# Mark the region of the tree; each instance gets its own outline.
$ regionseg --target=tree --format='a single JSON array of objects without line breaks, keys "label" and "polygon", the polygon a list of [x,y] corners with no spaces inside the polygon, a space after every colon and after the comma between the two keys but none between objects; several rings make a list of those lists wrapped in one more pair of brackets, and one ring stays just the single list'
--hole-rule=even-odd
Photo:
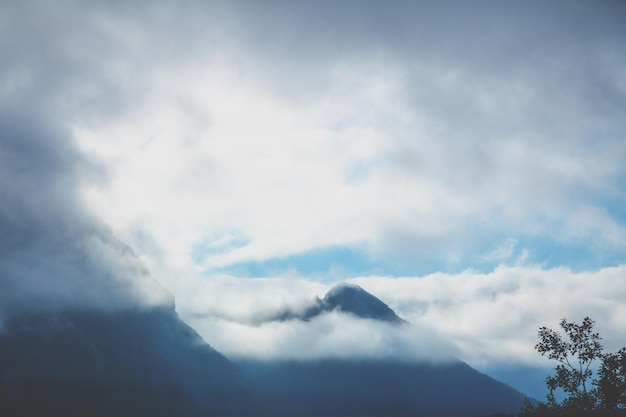
[{"label": "tree", "polygon": [[[534,348],[543,356],[547,355],[549,359],[553,359],[559,362],[555,369],[555,375],[547,377],[546,381],[549,391],[547,398],[547,407],[554,408],[588,410],[596,408],[596,392],[591,386],[592,371],[590,368],[593,361],[600,358],[602,354],[601,338],[598,333],[593,333],[594,322],[587,316],[580,325],[573,322],[569,322],[565,319],[561,320],[560,325],[569,340],[564,340],[560,333],[546,327],[541,327],[538,334],[540,341]],[[567,396],[561,404],[556,401],[555,391],[560,388]]]},{"label": "tree", "polygon": [[602,408],[609,409],[626,409],[626,348],[622,348],[618,352],[605,354],[603,358],[602,364],[598,372],[599,379],[597,382],[600,404]]},{"label": "tree", "polygon": [[[539,343],[534,347],[540,354],[558,362],[555,368],[555,374],[546,378],[546,384],[549,390],[546,403],[542,403],[537,406],[532,406],[530,402],[525,403],[523,411],[554,410],[586,410],[626,408],[626,347],[615,353],[604,353],[599,334],[593,332],[594,321],[587,317],[579,324],[562,319],[560,325],[565,335],[546,327],[541,327],[538,333]],[[557,399],[556,392],[560,389],[566,396],[560,403]],[[601,363],[597,371],[598,379],[593,379],[595,364],[598,359]]]}]

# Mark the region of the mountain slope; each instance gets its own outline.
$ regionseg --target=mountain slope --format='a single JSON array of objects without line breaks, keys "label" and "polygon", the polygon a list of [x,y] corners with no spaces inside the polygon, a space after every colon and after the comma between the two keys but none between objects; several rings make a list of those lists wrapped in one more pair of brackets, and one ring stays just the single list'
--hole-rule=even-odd
[{"label": "mountain slope", "polygon": [[[327,417],[424,416],[440,417],[475,416],[518,412],[523,404],[524,395],[510,387],[479,372],[460,360],[451,358],[446,362],[429,363],[425,361],[397,359],[342,359],[325,357],[311,360],[285,360],[263,361],[245,359],[237,362],[269,396],[282,399],[291,416],[308,417],[323,416]],[[369,320],[374,320],[391,325],[403,323],[410,326],[382,301],[358,286],[349,284],[340,284],[330,289],[323,299],[317,298],[300,310],[288,309],[281,312],[274,320],[293,320],[312,321],[329,312],[338,312]],[[395,331],[402,331],[409,328],[399,327]]]},{"label": "mountain slope", "polygon": [[308,417],[320,416],[331,417],[371,417],[382,416],[393,417],[416,416],[448,417],[481,416],[502,413],[516,413],[521,409],[524,396],[508,386],[480,373],[461,361],[435,364],[384,360],[367,360],[363,361],[331,359],[313,361],[277,361],[271,362],[243,361],[239,363],[268,394],[283,399],[291,410],[291,416]]},{"label": "mountain slope", "polygon": [[58,415],[125,416],[147,415],[156,416],[245,416],[262,414],[263,406],[239,368],[208,345],[169,308],[154,308],[108,312],[81,310],[23,315],[9,321],[0,337],[0,415]]}]

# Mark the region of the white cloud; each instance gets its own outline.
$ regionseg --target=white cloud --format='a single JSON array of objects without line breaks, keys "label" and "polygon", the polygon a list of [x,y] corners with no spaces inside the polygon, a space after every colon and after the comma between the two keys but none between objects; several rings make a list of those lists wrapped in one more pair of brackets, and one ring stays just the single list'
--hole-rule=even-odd
[{"label": "white cloud", "polygon": [[457,275],[435,274],[419,278],[360,278],[351,280],[380,297],[408,320],[426,324],[435,328],[445,339],[453,342],[465,360],[476,365],[499,363],[504,364],[539,364],[544,363],[533,348],[536,342],[537,329],[541,326],[556,328],[561,318],[578,321],[588,315],[597,321],[597,329],[604,337],[607,348],[611,350],[623,346],[626,340],[626,306],[622,301],[626,295],[626,284],[623,277],[626,273],[626,267],[607,268],[596,271],[575,273],[565,268],[545,269],[530,266],[520,267],[508,267],[502,266],[489,273],[465,272]]},{"label": "white cloud", "polygon": [[453,359],[455,352],[453,347],[441,339],[430,328],[414,326],[396,326],[384,323],[360,319],[337,313],[329,313],[307,322],[295,321],[266,323],[258,326],[254,326],[215,319],[190,320],[194,326],[215,348],[232,357],[238,357],[262,359],[301,359],[334,358],[389,358],[405,360],[416,359],[439,361]]},{"label": "white cloud", "polygon": [[[109,185],[89,190],[90,205],[122,236],[141,251],[131,232],[138,227],[151,234],[175,262],[188,262],[192,246],[224,231],[234,231],[246,238],[246,244],[206,256],[204,266],[217,267],[244,261],[280,257],[324,246],[365,244],[381,254],[408,256],[401,247],[411,247],[413,252],[429,250],[441,257],[471,251],[472,245],[485,246],[485,238],[502,233],[555,238],[568,242],[586,240],[617,249],[626,245],[624,227],[601,206],[574,191],[604,194],[603,184],[622,171],[619,157],[590,149],[574,140],[570,145],[552,138],[552,132],[531,132],[523,128],[507,133],[495,130],[478,133],[463,130],[463,123],[448,113],[431,115],[425,102],[410,103],[405,95],[409,83],[393,69],[377,68],[378,62],[343,63],[350,68],[335,74],[303,103],[281,96],[252,77],[227,69],[214,70],[209,63],[198,62],[203,71],[171,68],[153,81],[155,91],[129,118],[93,129],[77,124],[74,133],[84,149],[97,157],[111,172]],[[504,98],[509,94],[504,85],[489,86],[495,99]],[[373,92],[337,87],[346,83],[372,86]],[[472,100],[463,92],[447,91],[452,100]],[[463,84],[472,82],[472,74],[461,74]],[[488,114],[481,114],[486,130],[491,124]],[[528,118],[528,127],[543,122]],[[538,143],[549,140],[549,144],[537,148]],[[568,128],[558,133],[568,137]]]},{"label": "white cloud", "polygon": [[546,269],[534,266],[514,267],[501,266],[490,273],[466,272],[452,275],[439,273],[422,277],[365,277],[349,279],[384,301],[402,317],[410,321],[411,326],[396,326],[334,314],[307,322],[293,321],[258,324],[260,319],[287,306],[297,306],[317,296],[323,296],[330,286],[305,280],[256,278],[246,279],[228,277],[214,278],[197,276],[194,287],[187,280],[178,298],[180,313],[208,342],[227,355],[259,358],[372,357],[414,358],[438,360],[454,355],[475,366],[544,366],[548,362],[534,351],[539,326],[557,327],[561,318],[577,321],[588,315],[597,322],[596,327],[603,337],[607,351],[616,350],[626,342],[626,306],[623,302],[626,292],[624,281],[626,266],[576,273],[564,268]]},{"label": "white cloud", "polygon": [[[104,18],[102,39],[109,39],[108,62],[133,64],[133,71],[116,66],[107,76],[142,88],[120,96],[129,103],[111,118],[105,112],[95,121],[78,112],[70,120],[81,147],[109,169],[109,183],[88,190],[89,205],[126,241],[145,256],[138,234],[149,234],[173,264],[192,263],[191,249],[229,232],[244,237],[245,243],[201,257],[200,267],[213,268],[250,260],[269,259],[331,245],[363,246],[384,257],[411,259],[416,252],[451,260],[485,253],[490,241],[525,236],[556,239],[565,244],[589,241],[590,251],[621,250],[626,244],[624,225],[605,207],[604,198],[624,199],[623,190],[614,188],[624,168],[619,116],[597,110],[598,104],[584,101],[587,89],[600,78],[608,85],[619,84],[622,65],[610,57],[616,39],[600,30],[592,41],[606,45],[604,52],[591,48],[598,62],[606,62],[612,70],[600,73],[594,63],[585,64],[588,72],[576,72],[576,77],[554,79],[553,68],[561,69],[588,52],[585,45],[569,44],[567,24],[554,29],[571,51],[551,44],[530,43],[513,58],[518,66],[505,65],[501,54],[533,31],[523,23],[515,23],[520,32],[507,32],[502,45],[487,44],[484,50],[472,44],[461,56],[473,51],[484,59],[437,53],[437,47],[416,41],[433,29],[429,23],[414,34],[416,45],[409,49],[392,30],[389,36],[361,33],[361,26],[347,18],[347,27],[366,38],[381,36],[377,43],[347,37],[340,42],[343,53],[328,51],[319,39],[288,26],[292,10],[280,10],[270,32],[286,39],[270,46],[255,38],[268,25],[262,12],[257,19],[236,7],[219,11],[238,18],[211,23],[211,14],[199,6],[194,15],[177,12],[190,27],[180,35],[197,34],[180,47],[167,43],[161,52],[153,46],[162,43],[161,25],[168,29],[167,13],[151,24],[132,16],[111,27],[116,11]],[[295,31],[313,55],[298,50],[289,37]],[[617,93],[597,96],[600,102],[616,100]],[[128,35],[133,41],[129,47],[115,41]],[[317,29],[331,29],[315,19],[310,23]],[[403,22],[398,10],[384,10]],[[471,13],[470,18],[481,22],[483,17]],[[200,26],[198,15],[210,20]],[[359,11],[364,17],[373,4]],[[523,61],[525,55],[539,61]]]}]

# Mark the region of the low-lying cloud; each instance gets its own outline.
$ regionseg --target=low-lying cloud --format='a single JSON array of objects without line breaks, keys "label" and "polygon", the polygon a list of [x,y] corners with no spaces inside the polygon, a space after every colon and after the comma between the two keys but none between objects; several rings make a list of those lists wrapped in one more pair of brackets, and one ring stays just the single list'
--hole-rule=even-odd
[{"label": "low-lying cloud", "polygon": [[200,333],[209,344],[228,356],[236,358],[275,359],[293,359],[306,360],[322,358],[390,358],[402,360],[448,360],[458,356],[455,348],[438,335],[432,327],[418,323],[401,325],[369,319],[363,319],[336,311],[320,315],[309,321],[294,320],[278,321],[265,321],[286,308],[295,310],[310,303],[314,297],[323,296],[332,285],[298,279],[210,277],[195,276],[195,285],[190,285],[194,280],[188,275],[185,281],[185,288],[178,288],[178,311],[185,320]]},{"label": "low-lying cloud", "polygon": [[399,326],[377,321],[357,318],[348,314],[332,312],[317,317],[309,321],[292,320],[281,322],[273,322],[256,325],[232,322],[217,318],[206,318],[190,322],[215,347],[232,358],[279,359],[289,359],[306,360],[324,358],[359,358],[374,359],[387,358],[403,360],[438,360],[443,361],[455,358],[456,351],[450,344],[445,342],[427,327],[408,325]]},{"label": "low-lying cloud", "polygon": [[557,327],[560,318],[579,321],[587,315],[597,321],[597,329],[604,337],[607,348],[617,348],[626,342],[626,307],[622,300],[626,298],[626,286],[624,282],[626,267],[622,266],[585,272],[574,272],[566,268],[544,269],[538,266],[518,267],[501,266],[490,273],[480,273],[469,271],[459,274],[435,274],[419,278],[358,278],[355,282],[386,300],[408,319],[431,325],[463,352],[463,359],[475,364],[500,362],[505,363],[546,363],[533,351],[539,326]]},{"label": "low-lying cloud", "polygon": [[534,351],[539,326],[557,327],[560,318],[579,321],[586,316],[594,318],[608,350],[620,348],[626,339],[626,286],[623,279],[626,270],[624,266],[577,273],[564,268],[544,269],[538,266],[502,267],[488,274],[469,271],[458,274],[435,274],[422,277],[366,277],[349,279],[385,302],[411,325],[397,326],[334,312],[306,322],[296,320],[258,324],[258,317],[265,317],[288,305],[297,306],[325,293],[331,286],[297,279],[271,279],[199,278],[196,286],[187,293],[179,291],[180,313],[208,342],[227,355],[260,358],[380,357],[403,359],[427,359],[438,360],[455,356],[476,366],[513,365],[543,366],[547,362]]}]

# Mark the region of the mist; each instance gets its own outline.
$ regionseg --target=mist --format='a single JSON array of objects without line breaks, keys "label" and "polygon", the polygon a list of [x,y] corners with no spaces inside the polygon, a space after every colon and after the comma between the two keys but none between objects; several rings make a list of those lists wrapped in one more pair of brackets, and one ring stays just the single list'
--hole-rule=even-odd
[{"label": "mist", "polygon": [[26,118],[15,112],[4,112],[0,125],[3,135],[0,145],[0,194],[4,195],[0,207],[0,228],[3,232],[0,238],[0,313],[5,314],[73,308],[118,308],[140,305],[172,304],[171,295],[150,277],[149,273],[130,248],[115,238],[110,229],[88,212],[81,200],[79,193],[82,182],[98,176],[98,169],[83,158],[63,132],[56,132],[35,116]]},{"label": "mist", "polygon": [[428,327],[411,325],[397,325],[354,317],[347,314],[332,312],[324,314],[309,321],[293,320],[252,325],[207,318],[200,320],[191,320],[192,325],[202,334],[211,337],[210,343],[230,357],[238,359],[282,360],[349,359],[390,359],[404,361],[416,360],[421,361],[450,361],[456,358],[457,351]]},{"label": "mist", "polygon": [[607,349],[618,349],[625,336],[626,311],[622,301],[626,288],[623,283],[624,267],[606,268],[596,271],[575,272],[565,268],[546,269],[536,265],[512,266],[503,265],[488,274],[469,270],[458,274],[434,274],[425,276],[401,277],[370,276],[350,278],[347,282],[357,284],[386,303],[409,324],[400,326],[359,318],[338,312],[319,316],[310,321],[289,320],[266,322],[284,309],[297,311],[326,293],[335,283],[323,283],[294,278],[256,278],[208,277],[187,272],[184,289],[177,287],[173,289],[178,295],[180,315],[218,350],[234,357],[265,359],[287,358],[300,359],[357,357],[362,358],[394,358],[400,360],[441,360],[453,356],[479,368],[506,366],[545,367],[550,363],[534,351],[538,327],[556,325],[563,316],[575,321],[587,316],[595,318]]}]

